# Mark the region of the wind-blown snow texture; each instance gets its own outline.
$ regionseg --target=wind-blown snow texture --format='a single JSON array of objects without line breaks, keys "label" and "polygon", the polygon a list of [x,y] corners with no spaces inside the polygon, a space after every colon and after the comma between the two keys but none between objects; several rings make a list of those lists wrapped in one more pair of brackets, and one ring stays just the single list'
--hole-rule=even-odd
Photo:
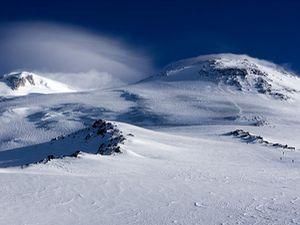
[{"label": "wind-blown snow texture", "polygon": [[[294,74],[268,62],[241,55],[222,54],[205,56],[180,61],[169,65],[159,74],[134,84],[112,89],[67,93],[39,92],[26,89],[24,96],[17,96],[11,82],[6,80],[0,88],[2,95],[0,102],[0,193],[0,224],[83,224],[277,224],[300,224],[300,167],[299,141],[300,125],[300,79]],[[32,83],[30,77],[20,81],[20,91],[25,81],[27,87]],[[9,86],[11,92],[5,92]]]}]

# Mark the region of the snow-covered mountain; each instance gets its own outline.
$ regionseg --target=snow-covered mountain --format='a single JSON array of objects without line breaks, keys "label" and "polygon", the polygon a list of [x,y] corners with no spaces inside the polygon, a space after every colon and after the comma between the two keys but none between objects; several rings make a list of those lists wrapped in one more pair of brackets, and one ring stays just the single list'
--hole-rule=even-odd
[{"label": "snow-covered mountain", "polygon": [[294,73],[286,71],[284,68],[269,62],[249,57],[245,55],[223,54],[216,55],[209,55],[192,58],[179,61],[166,66],[164,70],[157,76],[151,78],[169,81],[175,81],[198,80],[215,83],[219,85],[223,85],[229,86],[237,90],[251,92],[255,92],[269,95],[277,99],[286,100],[295,92],[299,92],[300,79]]},{"label": "snow-covered mountain", "polygon": [[243,55],[222,54],[220,55],[214,55],[202,56],[173,63],[168,66],[160,73],[128,87],[124,87],[121,91],[121,97],[135,105],[127,114],[121,116],[122,121],[129,121],[140,126],[144,124],[153,125],[157,124],[166,125],[200,125],[211,124],[220,125],[257,125],[255,126],[267,125],[271,126],[276,121],[283,120],[287,123],[290,123],[300,109],[300,79],[294,73],[287,71],[281,67],[268,62],[256,59]]},{"label": "snow-covered mountain", "polygon": [[47,93],[44,88],[56,89],[56,95],[28,95],[15,98],[2,95],[0,99],[0,192],[5,194],[0,195],[0,224],[52,224],[207,224],[272,224],[283,225],[300,223],[300,204],[298,187],[300,183],[300,114],[300,81],[296,75],[272,63],[242,55],[222,54],[196,57],[170,64],[158,74],[133,84],[116,88],[67,93],[64,89],[38,76],[29,74],[4,76],[0,88],[4,86],[12,93],[30,93],[37,86]]},{"label": "snow-covered mountain", "polygon": [[56,93],[60,93],[73,92],[76,90],[60,82],[49,79],[38,75],[34,73],[24,71],[22,72],[14,72],[7,74],[3,75],[0,79],[0,95],[25,95],[33,93],[47,94]]}]

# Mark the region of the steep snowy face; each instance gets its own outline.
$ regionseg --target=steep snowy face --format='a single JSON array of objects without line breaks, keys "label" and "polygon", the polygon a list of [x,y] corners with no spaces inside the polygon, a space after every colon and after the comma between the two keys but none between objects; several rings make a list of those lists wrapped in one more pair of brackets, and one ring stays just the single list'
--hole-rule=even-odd
[{"label": "steep snowy face", "polygon": [[168,81],[200,80],[215,83],[223,87],[229,87],[235,90],[259,93],[268,95],[277,99],[286,100],[290,98],[292,94],[300,91],[300,79],[294,74],[285,70],[281,67],[269,62],[257,59],[244,55],[222,54],[217,55],[209,55],[178,61],[167,66],[156,78]]},{"label": "steep snowy face", "polygon": [[75,92],[75,90],[67,85],[50,79],[45,78],[33,73],[29,72],[15,72],[6,74],[0,77],[0,95],[26,95],[32,93],[38,93],[45,94],[58,93]]}]

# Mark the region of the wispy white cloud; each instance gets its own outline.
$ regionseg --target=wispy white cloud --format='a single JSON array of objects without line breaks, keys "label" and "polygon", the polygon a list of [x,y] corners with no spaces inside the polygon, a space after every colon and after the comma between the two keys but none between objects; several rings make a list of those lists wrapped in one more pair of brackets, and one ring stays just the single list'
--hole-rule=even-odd
[{"label": "wispy white cloud", "polygon": [[47,76],[54,77],[60,80],[76,86],[84,86],[84,88],[95,87],[103,87],[108,85],[112,85],[114,81],[128,83],[133,82],[148,76],[152,71],[151,61],[141,50],[137,50],[118,39],[89,32],[83,29],[62,25],[38,22],[40,23],[13,23],[1,25],[0,32],[0,49],[1,53],[0,66],[0,72],[5,73],[14,70],[28,70],[41,72]]}]

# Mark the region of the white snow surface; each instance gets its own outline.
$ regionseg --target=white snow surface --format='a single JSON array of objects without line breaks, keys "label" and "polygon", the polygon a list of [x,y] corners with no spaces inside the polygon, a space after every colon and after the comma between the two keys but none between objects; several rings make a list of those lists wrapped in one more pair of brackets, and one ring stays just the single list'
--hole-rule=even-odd
[{"label": "white snow surface", "polygon": [[[37,225],[138,224],[165,224],[300,224],[300,135],[300,84],[297,76],[273,64],[241,55],[222,54],[205,56],[178,62],[167,67],[161,74],[131,85],[110,89],[71,93],[59,93],[48,95],[29,95],[17,97],[0,97],[0,225],[16,225],[23,224]],[[97,139],[92,139],[91,147],[83,141],[89,126],[98,118],[112,121],[127,139],[120,145],[122,153],[105,156],[94,154],[99,144]],[[205,77],[201,72],[203,63],[216,63],[223,68],[252,70],[241,83],[240,89],[215,76],[220,74],[214,66]],[[241,129],[270,142],[294,147],[294,150],[231,136],[226,134],[237,129]],[[46,163],[31,164],[27,167],[19,167],[23,163],[39,161],[41,157],[58,150],[68,156],[73,149],[82,151],[77,158],[67,157],[52,160]],[[264,93],[257,91],[255,84],[250,82],[261,76],[271,85],[271,91]],[[61,135],[73,134],[75,131],[75,136],[52,144],[51,139]],[[233,77],[242,75],[234,70],[229,70],[229,75]],[[280,93],[289,98],[277,98],[273,93]],[[258,69],[268,75],[263,75],[253,69]]]}]

